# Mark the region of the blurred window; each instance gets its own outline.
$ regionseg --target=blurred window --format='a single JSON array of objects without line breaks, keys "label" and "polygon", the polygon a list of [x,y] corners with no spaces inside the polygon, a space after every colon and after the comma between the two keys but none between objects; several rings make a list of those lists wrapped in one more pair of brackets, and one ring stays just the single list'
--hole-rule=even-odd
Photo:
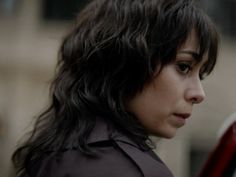
[{"label": "blurred window", "polygon": [[[225,35],[230,36],[236,37],[236,0],[203,0],[199,0],[200,4],[207,12],[220,29]],[[43,16],[45,20],[70,20],[76,17],[76,16],[81,8],[85,5],[88,0],[43,0]],[[0,0],[0,2],[3,1],[9,2],[12,1],[16,1],[14,0]]]},{"label": "blurred window", "polygon": [[71,20],[75,18],[78,13],[79,10],[85,5],[88,0],[43,0],[42,6],[43,18],[46,20]]},{"label": "blurred window", "polygon": [[0,12],[6,15],[10,15],[13,14],[14,8],[15,10],[16,0],[0,0]]},{"label": "blurred window", "polygon": [[223,34],[230,37],[236,37],[236,0],[200,0],[200,2],[201,6],[202,6],[217,25],[220,29]]}]

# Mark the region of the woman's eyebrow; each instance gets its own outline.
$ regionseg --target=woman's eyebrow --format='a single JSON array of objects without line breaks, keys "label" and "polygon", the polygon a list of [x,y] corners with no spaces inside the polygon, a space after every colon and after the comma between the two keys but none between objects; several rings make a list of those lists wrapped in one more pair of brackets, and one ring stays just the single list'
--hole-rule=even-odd
[{"label": "woman's eyebrow", "polygon": [[194,60],[199,61],[201,57],[200,54],[194,51],[188,50],[181,50],[183,51],[179,51],[178,54],[186,54],[191,55]]}]

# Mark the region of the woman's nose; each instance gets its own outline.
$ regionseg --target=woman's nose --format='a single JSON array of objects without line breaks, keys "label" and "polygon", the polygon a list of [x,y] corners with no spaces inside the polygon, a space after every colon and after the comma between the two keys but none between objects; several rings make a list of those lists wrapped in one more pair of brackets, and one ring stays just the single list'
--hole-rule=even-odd
[{"label": "woman's nose", "polygon": [[198,104],[202,102],[205,98],[205,93],[201,83],[199,79],[198,80],[193,83],[195,84],[191,84],[191,85],[188,89],[186,95],[186,99],[193,104]]}]

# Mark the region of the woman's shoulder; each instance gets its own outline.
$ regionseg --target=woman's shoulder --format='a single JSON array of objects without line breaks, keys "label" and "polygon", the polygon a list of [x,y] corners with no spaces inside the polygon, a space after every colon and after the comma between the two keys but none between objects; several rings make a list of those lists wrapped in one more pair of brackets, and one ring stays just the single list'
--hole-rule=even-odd
[{"label": "woman's shoulder", "polygon": [[143,149],[129,138],[123,134],[117,131],[108,131],[106,124],[100,121],[97,123],[88,139],[88,144],[91,148],[91,149],[95,154],[95,156],[88,156],[83,153],[75,146],[69,146],[62,152],[58,154],[52,152],[46,155],[35,167],[31,173],[31,177],[60,177],[64,176],[71,177],[111,177],[109,176],[118,177],[174,177],[169,170],[162,161],[158,158],[153,158],[154,154],[150,155],[151,149]]},{"label": "woman's shoulder", "polygon": [[93,152],[97,155],[93,156],[88,156],[82,153],[77,149],[69,149],[59,154],[61,155],[52,153],[48,154],[42,161],[34,173],[37,174],[35,177],[46,177],[44,176],[57,177],[65,176],[72,177],[109,177],[111,176],[116,177],[120,176],[127,177],[139,177],[143,176],[137,165],[128,158],[126,156],[123,152],[119,150],[115,147],[109,141],[104,144],[100,144],[94,145],[92,147]]}]

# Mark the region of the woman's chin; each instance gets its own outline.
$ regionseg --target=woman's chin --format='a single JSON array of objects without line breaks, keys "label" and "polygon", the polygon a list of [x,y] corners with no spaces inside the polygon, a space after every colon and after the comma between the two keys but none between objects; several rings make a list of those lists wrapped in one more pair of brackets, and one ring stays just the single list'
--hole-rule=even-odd
[{"label": "woman's chin", "polygon": [[150,134],[152,135],[149,136],[153,136],[158,138],[162,138],[171,139],[175,137],[176,133],[176,131],[167,131],[169,132],[165,131],[167,132],[160,132],[162,133],[158,132],[154,132]]}]

